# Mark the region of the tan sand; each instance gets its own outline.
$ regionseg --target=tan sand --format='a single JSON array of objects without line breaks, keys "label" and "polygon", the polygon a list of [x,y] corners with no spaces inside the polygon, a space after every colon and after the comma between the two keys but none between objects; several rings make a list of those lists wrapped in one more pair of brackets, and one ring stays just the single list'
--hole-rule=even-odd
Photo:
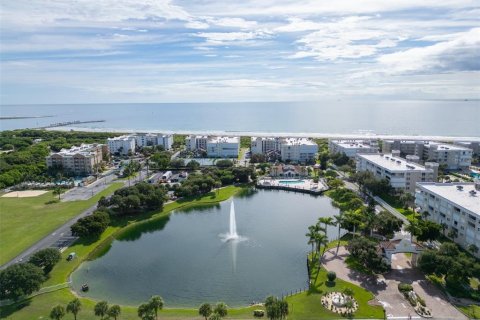
[{"label": "tan sand", "polygon": [[10,192],[6,194],[2,195],[2,197],[9,198],[13,198],[34,197],[39,196],[48,192],[44,190],[26,190],[24,191],[16,191]]}]

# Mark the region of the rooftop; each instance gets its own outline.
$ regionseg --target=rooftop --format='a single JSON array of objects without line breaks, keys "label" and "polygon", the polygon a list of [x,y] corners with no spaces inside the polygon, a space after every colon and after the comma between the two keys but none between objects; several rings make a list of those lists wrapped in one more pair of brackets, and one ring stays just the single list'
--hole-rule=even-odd
[{"label": "rooftop", "polygon": [[[466,209],[476,214],[480,215],[480,191],[475,190],[475,183],[416,183],[421,188],[427,190],[436,195],[454,203],[458,206]],[[476,195],[472,195],[470,191],[476,191]]]},{"label": "rooftop", "polygon": [[282,144],[289,145],[317,145],[314,141],[308,138],[285,138],[282,140]]},{"label": "rooftop", "polygon": [[208,142],[211,143],[238,143],[240,142],[240,138],[238,137],[218,136],[214,136],[216,137],[209,137]]},{"label": "rooftop", "polygon": [[471,149],[458,145],[448,144],[436,142],[432,142],[425,144],[426,147],[431,146],[437,146],[435,147],[439,150],[454,150],[467,151],[471,151]]},{"label": "rooftop", "polygon": [[92,149],[101,146],[97,144],[82,144],[79,146],[73,146],[69,149],[62,149],[58,152],[51,153],[54,154],[58,154],[64,156],[72,156],[76,154],[88,155],[93,154],[95,150]]},{"label": "rooftop", "polygon": [[354,140],[332,140],[332,144],[333,143],[346,149],[364,149],[377,148],[377,146],[376,145],[372,145],[369,143],[365,143],[364,141]]},{"label": "rooftop", "polygon": [[129,140],[134,139],[134,137],[129,135],[124,135],[123,136],[113,137],[115,138],[110,138],[106,139],[109,141],[122,140]]},{"label": "rooftop", "polygon": [[358,157],[361,157],[376,164],[377,165],[382,167],[390,171],[421,171],[428,170],[423,166],[412,162],[408,162],[406,159],[394,156],[390,154],[357,154]]}]

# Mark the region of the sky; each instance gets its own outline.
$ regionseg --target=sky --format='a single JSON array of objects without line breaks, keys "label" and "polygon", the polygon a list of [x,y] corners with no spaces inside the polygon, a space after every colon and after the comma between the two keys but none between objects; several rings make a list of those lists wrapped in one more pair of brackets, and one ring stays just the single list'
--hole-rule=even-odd
[{"label": "sky", "polygon": [[73,103],[272,101],[313,101],[327,99],[480,99],[480,2],[476,0],[328,0],[195,0],[16,0],[0,2],[0,104]]}]

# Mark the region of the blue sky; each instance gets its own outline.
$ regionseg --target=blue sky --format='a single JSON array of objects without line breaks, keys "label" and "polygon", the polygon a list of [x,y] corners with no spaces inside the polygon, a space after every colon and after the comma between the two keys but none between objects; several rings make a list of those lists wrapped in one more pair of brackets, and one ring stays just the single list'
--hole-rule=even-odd
[{"label": "blue sky", "polygon": [[16,0],[1,2],[0,97],[2,104],[43,103],[134,102],[187,102],[320,100],[328,98],[383,99],[449,99],[480,98],[480,6],[477,0],[397,0],[393,1],[359,0],[245,0],[241,1],[117,0]]}]

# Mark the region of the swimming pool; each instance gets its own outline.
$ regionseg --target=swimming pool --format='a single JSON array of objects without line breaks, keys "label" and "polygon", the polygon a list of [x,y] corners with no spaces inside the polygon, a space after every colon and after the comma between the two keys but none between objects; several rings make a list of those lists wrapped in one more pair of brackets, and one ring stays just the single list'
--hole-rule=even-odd
[{"label": "swimming pool", "polygon": [[280,180],[279,183],[280,184],[292,185],[297,184],[302,184],[306,181],[302,180]]}]

